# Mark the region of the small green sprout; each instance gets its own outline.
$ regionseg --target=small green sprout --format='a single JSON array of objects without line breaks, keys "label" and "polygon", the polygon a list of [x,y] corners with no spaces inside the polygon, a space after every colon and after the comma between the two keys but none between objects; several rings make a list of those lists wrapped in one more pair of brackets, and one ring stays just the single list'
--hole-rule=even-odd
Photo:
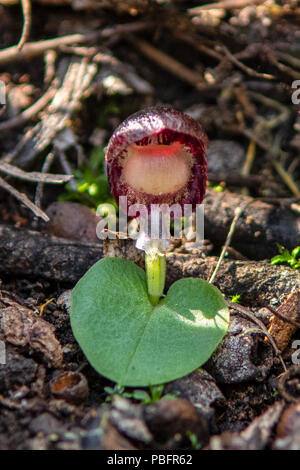
[{"label": "small green sprout", "polygon": [[106,396],[105,402],[111,402],[112,396],[115,395],[120,395],[126,398],[131,398],[131,396],[131,394],[127,394],[124,387],[118,384],[117,384],[113,387],[104,387],[104,390],[107,394],[107,398]]},{"label": "small green sprout", "polygon": [[[162,383],[161,385],[151,386],[149,386],[149,392],[139,389],[134,390],[131,397],[138,401],[141,401],[142,404],[148,404],[153,403],[161,399],[163,394],[164,386]],[[167,395],[163,397],[164,399]]]},{"label": "small green sprout", "polygon": [[222,184],[218,184],[218,185],[213,186],[214,191],[219,192],[223,192],[224,190],[224,186]]},{"label": "small green sprout", "polygon": [[189,440],[190,440],[192,449],[197,450],[198,450],[202,447],[201,446],[196,435],[190,431],[186,431],[186,435]]},{"label": "small green sprout", "polygon": [[148,404],[153,403],[162,399],[168,399],[176,397],[177,395],[176,393],[172,394],[167,394],[163,396],[164,384],[157,385],[153,386],[149,386],[149,392],[145,390],[141,389],[136,389],[131,392],[126,392],[124,387],[118,384],[114,387],[104,387],[105,392],[107,393],[106,402],[110,402],[113,395],[117,394],[122,396],[125,398],[135,399],[133,400],[139,401],[143,404]]},{"label": "small green sprout", "polygon": [[95,147],[90,154],[88,163],[84,163],[81,168],[73,170],[74,179],[72,180],[76,185],[76,190],[69,182],[66,186],[66,190],[59,198],[60,201],[85,202],[88,200],[95,207],[102,203],[107,202],[117,207],[114,200],[110,195],[108,182],[104,170],[104,146],[100,147]]},{"label": "small green sprout", "polygon": [[239,303],[241,296],[242,295],[232,295],[230,299],[232,303]]},{"label": "small green sprout", "polygon": [[300,246],[295,247],[291,252],[283,247],[282,245],[278,244],[277,245],[279,252],[279,254],[275,256],[271,259],[270,264],[273,265],[283,263],[285,263],[289,264],[292,269],[299,269],[300,267],[300,257],[299,259],[300,251]]}]

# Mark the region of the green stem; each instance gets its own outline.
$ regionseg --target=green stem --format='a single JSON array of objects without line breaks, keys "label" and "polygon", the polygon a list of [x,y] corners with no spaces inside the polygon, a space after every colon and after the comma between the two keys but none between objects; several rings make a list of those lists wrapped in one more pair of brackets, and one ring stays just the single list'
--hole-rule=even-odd
[{"label": "green stem", "polygon": [[165,286],[166,272],[166,258],[165,254],[160,252],[159,250],[155,250],[145,254],[145,260],[146,274],[148,293],[150,301],[153,306],[157,305],[162,295]]}]

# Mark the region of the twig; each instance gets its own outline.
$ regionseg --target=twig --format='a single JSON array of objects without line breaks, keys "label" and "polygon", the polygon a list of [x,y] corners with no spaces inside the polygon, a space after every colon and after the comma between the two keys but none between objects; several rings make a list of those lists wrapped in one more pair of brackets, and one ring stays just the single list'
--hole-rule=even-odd
[{"label": "twig", "polygon": [[[255,156],[256,145],[253,139],[251,139],[249,143],[248,150],[247,149],[246,159],[242,168],[241,172],[241,176],[246,177],[248,176],[251,170],[255,157]],[[250,194],[247,187],[243,187],[242,192],[242,194],[246,195]]]},{"label": "twig", "polygon": [[278,52],[277,50],[276,54],[279,58],[287,62],[294,67],[300,69],[300,59],[293,56],[289,54],[282,52]]},{"label": "twig", "polygon": [[[41,207],[41,203],[43,195],[44,183],[40,181],[37,185],[35,195],[34,203],[39,207]],[[50,168],[52,163],[55,158],[55,153],[51,152],[46,156],[46,157],[41,169],[41,173],[46,173]],[[70,175],[67,176],[70,177]]]},{"label": "twig", "polygon": [[2,406],[11,410],[17,410],[22,409],[24,405],[21,403],[13,400],[9,398],[5,397],[1,394],[0,395],[0,403]]},{"label": "twig", "polygon": [[20,50],[21,50],[28,38],[30,33],[31,25],[32,21],[31,20],[31,0],[21,0],[22,11],[23,15],[23,26],[21,36],[19,41],[16,47]]},{"label": "twig", "polygon": [[245,175],[233,172],[229,174],[225,172],[212,172],[208,171],[208,181],[218,182],[223,181],[228,185],[238,186],[242,186],[257,187],[262,181],[262,177],[259,175],[251,175],[247,174]]},{"label": "twig", "polygon": [[205,10],[218,9],[236,9],[243,8],[250,5],[255,5],[259,4],[264,3],[265,0],[226,0],[218,2],[203,5],[201,6],[190,8],[188,11],[189,14],[196,14],[200,13]]},{"label": "twig", "polygon": [[262,128],[271,129],[276,127],[287,120],[290,114],[290,110],[285,106],[279,102],[268,97],[260,93],[255,92],[251,91],[248,91],[249,96],[260,102],[265,105],[276,109],[280,111],[279,115],[273,119],[267,120],[264,119],[259,122],[255,130],[259,132]]},{"label": "twig", "polygon": [[249,201],[245,201],[240,207],[236,208],[235,213],[235,215],[232,221],[229,231],[227,235],[226,241],[221,253],[214,271],[209,280],[209,283],[213,283],[223,259],[229,246],[236,227],[237,221],[238,223],[239,218],[248,204],[249,204]]},{"label": "twig", "polygon": [[298,157],[295,157],[289,165],[287,170],[289,173],[293,173],[296,169],[300,163],[300,157],[296,156]]},{"label": "twig", "polygon": [[300,190],[295,182],[289,173],[283,168],[281,164],[276,158],[277,156],[281,156],[285,153],[280,149],[275,150],[270,148],[270,146],[258,137],[252,130],[248,129],[240,129],[241,133],[254,140],[258,145],[272,156],[273,156],[272,163],[274,167],[284,182],[297,199],[300,197]]},{"label": "twig", "polygon": [[143,78],[136,74],[132,66],[126,63],[122,62],[114,56],[99,50],[95,48],[76,48],[67,48],[69,49],[73,49],[73,53],[84,54],[89,57],[91,53],[94,49],[95,53],[92,59],[94,63],[104,65],[105,63],[105,71],[102,76],[101,81],[102,83],[107,73],[108,74],[116,75],[121,78],[124,79],[125,83],[134,89],[137,93],[148,95],[152,95],[154,92],[152,85]]},{"label": "twig", "polygon": [[298,322],[281,314],[277,309],[277,311],[270,307],[271,306],[266,305],[266,307],[270,312],[281,320],[290,324],[294,326],[299,329],[300,327],[300,322]]},{"label": "twig", "polygon": [[37,135],[39,131],[40,123],[37,123],[33,128],[29,128],[24,134],[22,138],[15,146],[13,150],[12,150],[2,157],[0,159],[2,162],[6,162],[8,163],[14,160],[25,147],[25,146],[31,139],[33,140]]},{"label": "twig", "polygon": [[217,50],[221,51],[222,50],[224,51],[227,58],[233,63],[249,75],[255,77],[262,78],[270,80],[272,80],[275,78],[274,76],[269,74],[256,72],[255,70],[247,66],[241,62],[231,53],[227,47],[223,45],[224,46],[217,46]]},{"label": "twig", "polygon": [[274,53],[274,52],[267,48],[264,48],[266,54],[268,59],[272,65],[276,66],[280,71],[287,74],[291,76],[292,78],[297,79],[299,78],[299,71],[297,71],[290,67],[285,65],[278,61]]},{"label": "twig", "polygon": [[86,35],[80,34],[74,34],[35,42],[27,43],[24,46],[20,51],[17,46],[12,46],[1,51],[0,52],[0,65],[20,60],[30,59],[43,53],[50,49],[56,49],[63,45],[85,42],[91,40],[95,40],[99,37],[100,33],[91,33]]},{"label": "twig", "polygon": [[39,307],[39,316],[43,316],[45,308],[52,302],[56,299],[53,297],[49,299]]},{"label": "twig", "polygon": [[60,86],[51,102],[48,106],[48,112],[43,115],[41,120],[32,128],[27,132],[12,152],[5,156],[2,160],[10,163],[15,159],[18,167],[22,167],[26,165],[35,158],[37,154],[45,150],[54,140],[57,135],[67,126],[67,122],[78,105],[80,100],[93,79],[97,71],[97,64],[89,64],[86,59],[82,59],[80,62],[71,60],[68,68],[64,76],[62,85]]},{"label": "twig", "polygon": [[212,57],[217,60],[222,61],[223,59],[223,55],[219,53],[207,46],[202,43],[202,38],[200,37],[187,35],[187,34],[181,31],[177,30],[174,31],[172,27],[172,32],[175,37],[193,46],[196,50],[209,56]]},{"label": "twig", "polygon": [[0,123],[0,132],[6,131],[22,125],[32,118],[45,107],[54,96],[57,90],[57,89],[54,83],[34,104],[25,110],[17,116],[7,121]]},{"label": "twig", "polygon": [[26,181],[37,182],[48,183],[52,183],[57,184],[67,182],[74,177],[71,175],[67,175],[53,174],[37,172],[26,172],[17,167],[7,163],[0,162],[0,171],[12,176],[19,178]]},{"label": "twig", "polygon": [[45,69],[44,78],[44,82],[46,85],[50,84],[53,79],[55,75],[55,65],[56,57],[57,55],[55,50],[50,50],[46,51],[44,55]]},{"label": "twig", "polygon": [[13,46],[0,51],[0,65],[11,62],[28,59],[42,54],[50,49],[57,49],[61,46],[65,45],[80,44],[91,41],[95,41],[99,39],[105,39],[114,34],[123,34],[137,32],[153,26],[152,24],[144,22],[137,22],[121,25],[116,25],[112,27],[108,27],[102,30],[87,34],[74,34],[36,42],[26,43],[20,51],[18,46]]},{"label": "twig", "polygon": [[278,160],[274,159],[273,158],[272,163],[277,172],[286,185],[288,186],[291,191],[296,197],[300,197],[300,191],[297,185],[290,174],[286,171]]},{"label": "twig", "polygon": [[0,176],[0,186],[11,194],[33,212],[36,216],[41,218],[45,221],[47,222],[50,220],[46,213],[44,212],[31,201],[29,199],[25,194],[18,191],[4,180]]},{"label": "twig", "polygon": [[237,119],[243,121],[243,117],[241,120],[239,117],[240,114],[244,114],[245,112],[245,116],[249,117],[255,121],[257,117],[257,113],[255,105],[250,101],[249,96],[249,92],[246,87],[246,86],[242,84],[239,86],[234,87],[232,91],[235,96],[238,103],[242,106],[243,110],[237,112]]},{"label": "twig", "polygon": [[[65,53],[73,54],[86,57],[91,58],[96,55],[99,52],[99,48],[92,46],[62,46],[61,45],[60,50]],[[116,60],[113,56],[108,56],[112,61]],[[95,60],[95,59],[96,58],[92,59]]]},{"label": "twig", "polygon": [[[72,175],[72,169],[69,163],[63,150],[58,148],[56,148],[56,151],[58,155],[60,163],[63,169],[67,175]],[[78,191],[76,184],[73,180],[72,182],[71,180],[70,185],[73,191]]]},{"label": "twig", "polygon": [[287,371],[287,369],[280,352],[272,336],[268,331],[264,323],[257,318],[252,313],[249,309],[245,307],[235,303],[227,301],[228,306],[243,315],[244,315],[249,318],[260,327],[260,328],[268,338],[275,352],[275,353],[279,358],[283,367],[284,371]]},{"label": "twig", "polygon": [[300,204],[294,203],[293,203],[290,205],[290,209],[298,214],[300,214]]},{"label": "twig", "polygon": [[150,44],[143,40],[134,40],[133,44],[138,47],[141,52],[160,66],[173,74],[182,80],[194,86],[198,89],[202,89],[207,86],[202,75],[201,74],[190,69],[184,65]]}]

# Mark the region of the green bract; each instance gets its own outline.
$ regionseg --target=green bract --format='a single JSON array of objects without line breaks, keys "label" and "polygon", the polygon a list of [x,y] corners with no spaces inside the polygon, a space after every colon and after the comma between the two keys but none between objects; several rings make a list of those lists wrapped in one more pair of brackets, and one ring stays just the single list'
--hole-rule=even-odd
[{"label": "green bract", "polygon": [[86,273],[73,290],[71,300],[71,325],[75,336],[91,365],[102,375],[124,386],[147,386],[168,382],[191,372],[207,361],[227,331],[229,320],[229,313],[225,300],[217,288],[201,279],[181,279],[171,286],[165,298],[155,306],[151,304],[148,296],[145,272],[133,263],[120,258],[107,258],[98,262]]}]

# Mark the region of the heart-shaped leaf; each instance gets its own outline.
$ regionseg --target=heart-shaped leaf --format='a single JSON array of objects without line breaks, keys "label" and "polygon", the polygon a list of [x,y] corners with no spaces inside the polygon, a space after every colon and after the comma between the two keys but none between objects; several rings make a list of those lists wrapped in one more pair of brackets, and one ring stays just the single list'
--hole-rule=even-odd
[{"label": "heart-shaped leaf", "polygon": [[133,263],[120,258],[105,258],[97,263],[85,274],[72,291],[71,304],[71,323],[74,334],[88,360],[97,371],[108,378],[124,386],[148,386],[168,382],[189,373],[207,361],[227,331],[229,320],[229,313],[225,300],[217,288],[201,279],[182,279],[174,283],[169,290],[166,297],[154,308],[149,301],[144,271]]}]

